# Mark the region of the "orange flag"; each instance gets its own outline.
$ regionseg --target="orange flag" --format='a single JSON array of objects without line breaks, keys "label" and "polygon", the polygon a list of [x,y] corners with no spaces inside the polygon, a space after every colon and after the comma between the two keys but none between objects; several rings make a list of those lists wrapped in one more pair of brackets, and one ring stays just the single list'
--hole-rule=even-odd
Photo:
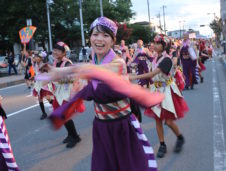
[{"label": "orange flag", "polygon": [[24,44],[29,43],[29,42],[33,36],[36,30],[36,27],[32,26],[30,26],[22,28],[19,32],[20,40],[21,38],[21,43]]}]

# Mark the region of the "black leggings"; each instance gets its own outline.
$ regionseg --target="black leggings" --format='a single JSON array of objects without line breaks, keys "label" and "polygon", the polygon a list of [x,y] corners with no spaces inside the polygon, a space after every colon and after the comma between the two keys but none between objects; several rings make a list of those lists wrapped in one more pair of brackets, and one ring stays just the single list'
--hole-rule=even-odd
[{"label": "black leggings", "polygon": [[64,125],[68,133],[68,136],[70,136],[74,138],[77,138],[78,136],[78,134],[75,127],[73,120],[68,120]]},{"label": "black leggings", "polygon": [[134,101],[135,100],[130,99],[130,105],[132,113],[136,116],[140,123],[141,121],[142,123],[142,115],[140,109],[139,104]]}]

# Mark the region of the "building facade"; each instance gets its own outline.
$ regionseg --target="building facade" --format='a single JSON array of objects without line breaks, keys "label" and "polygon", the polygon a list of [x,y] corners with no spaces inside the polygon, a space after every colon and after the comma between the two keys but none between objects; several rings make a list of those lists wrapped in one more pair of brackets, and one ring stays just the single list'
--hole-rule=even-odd
[{"label": "building facade", "polygon": [[168,36],[174,38],[179,39],[183,38],[183,34],[187,31],[185,30],[176,30],[172,31],[168,31],[167,34]]}]

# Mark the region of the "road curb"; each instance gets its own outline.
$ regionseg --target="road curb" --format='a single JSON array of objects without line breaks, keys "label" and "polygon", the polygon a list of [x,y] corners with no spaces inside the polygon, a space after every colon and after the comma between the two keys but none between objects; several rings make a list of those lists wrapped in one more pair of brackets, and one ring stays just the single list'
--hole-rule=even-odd
[{"label": "road curb", "polygon": [[224,66],[226,69],[226,56],[222,56],[221,58]]},{"label": "road curb", "polygon": [[23,78],[22,80],[10,81],[11,82],[2,83],[0,84],[0,88],[3,88],[15,85],[23,83],[25,83],[25,81]]},{"label": "road curb", "polygon": [[225,68],[226,66],[226,57],[222,58],[224,65]]}]

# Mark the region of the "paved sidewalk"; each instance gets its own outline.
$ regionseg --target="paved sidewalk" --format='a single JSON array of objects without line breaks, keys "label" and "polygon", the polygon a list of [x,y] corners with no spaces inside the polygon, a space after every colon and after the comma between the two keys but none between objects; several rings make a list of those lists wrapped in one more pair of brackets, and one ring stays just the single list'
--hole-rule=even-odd
[{"label": "paved sidewalk", "polygon": [[222,57],[222,62],[223,60],[224,67],[226,67],[226,55],[225,53]]},{"label": "paved sidewalk", "polygon": [[19,74],[21,75],[16,75],[6,76],[8,75],[1,77],[0,78],[0,88],[3,88],[19,84],[24,83],[25,83],[24,76],[23,74]]},{"label": "paved sidewalk", "polygon": [[215,51],[216,55],[220,57],[223,63],[224,67],[226,67],[226,54],[223,54],[223,50],[221,47],[220,49],[216,49]]}]

